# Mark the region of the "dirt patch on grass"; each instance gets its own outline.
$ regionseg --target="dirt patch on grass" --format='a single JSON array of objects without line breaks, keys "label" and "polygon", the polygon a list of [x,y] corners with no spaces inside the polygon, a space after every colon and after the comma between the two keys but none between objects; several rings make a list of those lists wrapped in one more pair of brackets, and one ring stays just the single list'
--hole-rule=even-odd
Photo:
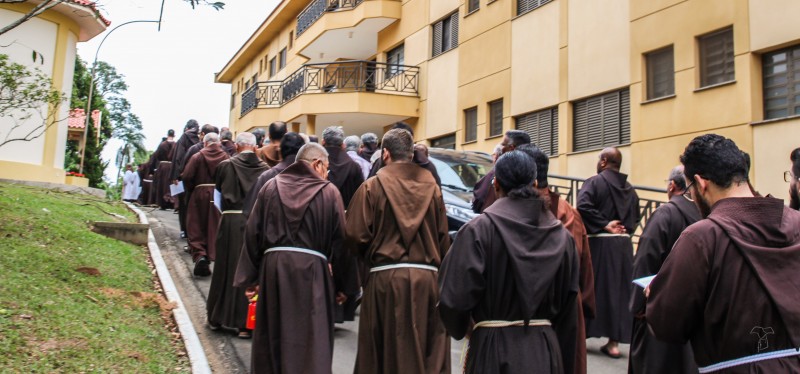
[{"label": "dirt patch on grass", "polygon": [[75,271],[92,276],[99,276],[102,274],[101,273],[98,269],[90,267],[80,267],[76,269],[75,270]]}]

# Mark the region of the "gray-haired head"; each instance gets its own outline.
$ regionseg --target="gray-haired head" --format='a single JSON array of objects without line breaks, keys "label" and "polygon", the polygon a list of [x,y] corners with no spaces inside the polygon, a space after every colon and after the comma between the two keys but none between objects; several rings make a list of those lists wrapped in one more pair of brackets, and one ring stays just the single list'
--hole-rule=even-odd
[{"label": "gray-haired head", "polygon": [[323,160],[327,160],[328,156],[327,150],[321,145],[317,143],[307,143],[301,147],[296,156],[296,160],[303,160],[309,162],[319,159]]},{"label": "gray-haired head", "polygon": [[358,151],[359,148],[361,144],[361,141],[359,137],[355,135],[352,135],[345,138],[344,142],[346,150],[347,151]]},{"label": "gray-haired head", "polygon": [[675,187],[681,191],[685,191],[686,187],[686,182],[684,176],[684,168],[681,164],[672,169],[669,175],[669,180],[675,184]]},{"label": "gray-haired head", "polygon": [[204,144],[220,143],[220,139],[219,134],[215,133],[211,133],[205,134],[203,140]]},{"label": "gray-haired head", "polygon": [[365,145],[373,144],[377,145],[378,139],[377,135],[374,133],[369,132],[364,134],[361,137],[361,143]]},{"label": "gray-haired head", "polygon": [[261,128],[257,128],[252,131],[252,133],[255,137],[257,145],[261,146],[266,134],[265,130]]},{"label": "gray-haired head", "polygon": [[253,147],[256,146],[256,138],[254,134],[246,132],[244,132],[237,135],[236,140],[236,145],[244,147],[245,146]]},{"label": "gray-haired head", "polygon": [[340,126],[331,126],[323,130],[322,135],[322,139],[325,146],[337,147],[341,147],[343,143],[345,136],[344,132]]},{"label": "gray-haired head", "polygon": [[232,140],[233,138],[233,133],[227,130],[222,130],[220,133],[220,139],[223,140]]}]

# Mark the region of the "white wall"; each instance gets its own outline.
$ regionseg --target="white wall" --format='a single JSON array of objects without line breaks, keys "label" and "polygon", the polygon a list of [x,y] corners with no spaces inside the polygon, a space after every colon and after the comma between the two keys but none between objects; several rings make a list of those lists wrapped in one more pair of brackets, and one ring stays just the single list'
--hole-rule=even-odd
[{"label": "white wall", "polygon": [[[52,77],[54,57],[56,48],[57,25],[51,22],[33,18],[7,33],[0,36],[0,45],[8,47],[0,47],[0,53],[9,55],[9,61],[19,63],[31,68],[37,68],[47,76]],[[44,135],[30,142],[12,142],[0,148],[0,160],[41,165],[44,151]],[[9,131],[15,124],[11,119],[0,117],[0,140],[23,136],[42,123],[42,118],[35,114],[10,134]],[[20,13],[0,8],[0,25],[6,25],[21,17]],[[38,60],[35,64],[32,58],[33,50],[42,54],[44,61]],[[43,106],[41,113],[46,115],[47,107]],[[63,148],[62,152],[62,164],[58,167],[63,167]],[[72,73],[71,69],[69,73],[71,82]],[[74,43],[73,45],[73,59],[74,57]],[[68,106],[68,100],[65,105]]]},{"label": "white wall", "polygon": [[[56,142],[56,148],[53,167],[58,168],[63,168],[64,166],[68,128],[66,119],[68,118],[69,110],[70,96],[65,100],[59,109],[59,114],[58,118],[64,120],[57,122],[58,130]],[[65,60],[64,74],[62,84],[62,91],[70,95],[72,91],[76,53],[77,36],[70,32],[67,38],[67,48]]]}]

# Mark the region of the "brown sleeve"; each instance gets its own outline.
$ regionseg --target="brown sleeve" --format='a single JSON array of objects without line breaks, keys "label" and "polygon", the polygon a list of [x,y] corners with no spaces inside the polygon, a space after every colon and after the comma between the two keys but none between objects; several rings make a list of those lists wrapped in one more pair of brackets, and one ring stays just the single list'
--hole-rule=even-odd
[{"label": "brown sleeve", "polygon": [[436,215],[437,229],[440,259],[443,259],[449,250],[451,243],[446,212],[441,192],[437,187],[437,192],[434,196],[435,211]]},{"label": "brown sleeve", "polygon": [[373,226],[375,215],[373,209],[375,202],[371,201],[371,195],[369,192],[370,183],[363,183],[358,189],[351,199],[346,215],[344,248],[350,254],[363,259],[374,237]]},{"label": "brown sleeve", "polygon": [[247,221],[243,235],[243,243],[233,282],[233,287],[247,287],[252,286],[258,283],[259,270],[263,254],[262,233],[263,220],[265,207],[265,202],[262,196],[259,196],[252,211]]},{"label": "brown sleeve", "polygon": [[594,318],[596,309],[593,264],[588,242],[588,236],[579,213],[575,209],[570,207],[574,214],[571,232],[574,238],[579,257],[579,285],[581,292],[583,312],[587,318]]}]

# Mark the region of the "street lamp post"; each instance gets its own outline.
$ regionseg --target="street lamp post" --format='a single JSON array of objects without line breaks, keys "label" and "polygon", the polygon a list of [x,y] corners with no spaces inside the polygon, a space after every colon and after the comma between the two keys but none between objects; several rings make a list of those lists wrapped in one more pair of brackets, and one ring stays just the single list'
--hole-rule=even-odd
[{"label": "street lamp post", "polygon": [[[157,20],[139,20],[129,21],[116,26],[105,35],[98,46],[94,58],[90,74],[90,81],[89,94],[87,100],[85,115],[86,115],[83,137],[83,145],[81,150],[80,173],[83,174],[85,152],[88,142],[87,136],[89,125],[89,120],[91,116],[91,107],[93,92],[96,66],[97,64],[99,51],[108,36],[117,29],[123,26],[135,23],[158,23],[160,31],[161,19]],[[98,131],[100,131],[99,124],[98,125]]]}]

